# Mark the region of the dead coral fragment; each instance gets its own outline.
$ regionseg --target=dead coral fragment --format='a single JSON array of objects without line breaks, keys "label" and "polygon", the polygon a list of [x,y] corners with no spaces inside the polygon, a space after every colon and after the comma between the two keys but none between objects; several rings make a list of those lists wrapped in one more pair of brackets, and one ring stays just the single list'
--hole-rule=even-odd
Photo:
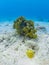
[{"label": "dead coral fragment", "polygon": [[22,35],[27,37],[34,38],[34,39],[37,38],[37,34],[36,33],[37,31],[34,26],[34,22],[31,20],[27,20],[22,16],[20,17],[16,20],[14,22],[13,28],[17,30],[18,34]]}]

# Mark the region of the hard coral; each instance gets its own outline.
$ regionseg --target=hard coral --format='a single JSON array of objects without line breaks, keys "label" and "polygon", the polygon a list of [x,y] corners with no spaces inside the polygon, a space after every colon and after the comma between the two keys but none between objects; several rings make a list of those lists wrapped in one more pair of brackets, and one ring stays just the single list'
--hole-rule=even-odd
[{"label": "hard coral", "polygon": [[13,28],[17,30],[18,34],[28,37],[33,38],[37,38],[37,34],[35,34],[37,31],[34,26],[34,22],[31,20],[27,20],[22,16],[20,17],[16,20],[14,22]]}]

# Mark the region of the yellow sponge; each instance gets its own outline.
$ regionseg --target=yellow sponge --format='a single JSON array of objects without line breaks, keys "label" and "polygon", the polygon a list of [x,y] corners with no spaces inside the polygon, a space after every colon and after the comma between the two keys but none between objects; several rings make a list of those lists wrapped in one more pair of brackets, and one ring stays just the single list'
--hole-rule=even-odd
[{"label": "yellow sponge", "polygon": [[36,53],[32,50],[28,50],[27,49],[26,54],[28,57],[29,58],[33,58],[35,54]]}]

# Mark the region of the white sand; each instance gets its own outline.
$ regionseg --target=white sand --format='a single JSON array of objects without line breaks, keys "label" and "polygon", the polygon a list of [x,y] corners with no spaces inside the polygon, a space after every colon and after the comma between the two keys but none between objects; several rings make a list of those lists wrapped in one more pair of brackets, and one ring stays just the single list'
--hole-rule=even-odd
[{"label": "white sand", "polygon": [[[2,30],[2,32],[0,32],[0,60],[0,65],[49,65],[49,35],[47,34],[40,34],[42,35],[38,34],[38,39],[36,40],[32,40],[34,39],[29,40],[27,39],[24,44],[22,41],[24,39],[20,37],[16,34],[15,35],[15,30],[13,30],[12,26],[13,25],[8,23],[8,26],[7,23],[5,23],[4,26],[1,24],[0,23],[1,27],[0,25],[0,31]],[[27,49],[31,49],[31,45],[32,45],[36,46],[34,52],[35,50],[35,57],[31,59],[29,59],[26,55],[26,51]]]}]

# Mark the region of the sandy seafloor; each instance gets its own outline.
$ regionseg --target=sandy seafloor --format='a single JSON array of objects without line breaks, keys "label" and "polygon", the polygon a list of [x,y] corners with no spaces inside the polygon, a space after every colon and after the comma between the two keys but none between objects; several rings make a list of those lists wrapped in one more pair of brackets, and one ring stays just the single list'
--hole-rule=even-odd
[{"label": "sandy seafloor", "polygon": [[[0,23],[0,65],[49,65],[49,22],[37,22],[39,21],[35,22],[35,27],[39,30],[37,31],[38,37],[38,38],[34,40],[35,39],[26,39],[24,44],[23,41],[22,43],[23,37],[18,37],[20,36],[16,34],[18,33],[13,29],[13,23],[6,21],[8,22]],[[31,46],[35,46],[34,52],[35,50],[35,56],[31,59],[29,59],[26,55],[26,50],[28,49],[32,49]],[[39,27],[43,27],[45,29],[39,29]]]}]

